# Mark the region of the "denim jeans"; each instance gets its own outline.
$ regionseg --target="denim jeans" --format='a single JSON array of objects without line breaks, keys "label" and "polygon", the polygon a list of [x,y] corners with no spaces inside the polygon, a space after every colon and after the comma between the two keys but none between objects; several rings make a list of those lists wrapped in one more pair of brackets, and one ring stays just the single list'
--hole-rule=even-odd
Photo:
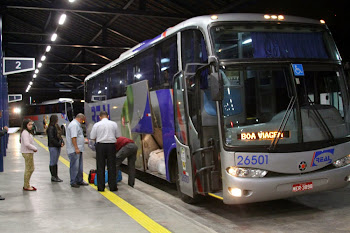
[{"label": "denim jeans", "polygon": [[50,166],[52,166],[57,165],[60,154],[61,148],[59,147],[49,147],[50,159]]},{"label": "denim jeans", "polygon": [[78,154],[74,153],[68,154],[68,156],[70,160],[70,184],[78,184],[83,182],[83,161],[82,152]]}]

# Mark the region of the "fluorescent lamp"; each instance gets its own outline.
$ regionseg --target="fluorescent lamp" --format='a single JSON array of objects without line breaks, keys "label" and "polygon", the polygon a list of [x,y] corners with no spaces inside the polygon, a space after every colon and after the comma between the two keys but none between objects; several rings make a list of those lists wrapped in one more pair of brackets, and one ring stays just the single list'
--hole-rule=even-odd
[{"label": "fluorescent lamp", "polygon": [[51,41],[55,41],[56,40],[58,35],[55,33],[53,35],[52,33],[51,40]]},{"label": "fluorescent lamp", "polygon": [[59,92],[71,92],[71,90],[67,89],[60,89]]},{"label": "fluorescent lamp", "polygon": [[49,52],[51,50],[51,46],[49,44],[46,48],[46,52]]},{"label": "fluorescent lamp", "polygon": [[35,71],[35,74],[38,74],[39,72],[39,70],[37,68]]},{"label": "fluorescent lamp", "polygon": [[30,80],[29,85],[33,85],[33,82],[31,81]]},{"label": "fluorescent lamp", "polygon": [[34,73],[33,78],[36,78],[37,76],[37,74],[35,74]]},{"label": "fluorescent lamp", "polygon": [[39,62],[37,67],[40,68],[42,67],[42,63],[40,62]]},{"label": "fluorescent lamp", "polygon": [[63,25],[66,19],[66,14],[62,14],[59,19],[59,23],[58,21],[59,25]]},{"label": "fluorescent lamp", "polygon": [[75,2],[75,0],[69,0],[70,4],[71,3]]},{"label": "fluorescent lamp", "polygon": [[252,39],[248,39],[244,41],[241,43],[244,44],[252,43]]},{"label": "fluorescent lamp", "polygon": [[44,54],[41,58],[41,61],[45,61],[46,60],[46,56]]}]

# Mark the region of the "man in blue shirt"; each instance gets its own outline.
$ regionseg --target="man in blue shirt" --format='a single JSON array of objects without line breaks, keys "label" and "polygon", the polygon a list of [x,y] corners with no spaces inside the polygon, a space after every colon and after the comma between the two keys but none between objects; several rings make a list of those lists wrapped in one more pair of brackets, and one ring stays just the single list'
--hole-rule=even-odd
[{"label": "man in blue shirt", "polygon": [[85,144],[83,130],[81,125],[85,120],[85,114],[79,113],[75,118],[68,126],[66,133],[66,143],[67,153],[70,160],[70,183],[71,187],[78,188],[82,185],[89,185],[83,181],[83,159],[82,154],[84,150],[84,142]]},{"label": "man in blue shirt", "polygon": [[[3,130],[0,126],[0,138],[6,134],[8,130],[8,128],[9,127],[5,126],[4,125]],[[0,195],[0,200],[5,200],[5,198]],[[0,119],[2,116],[2,110],[0,110]],[[0,141],[0,149],[1,147],[1,139]],[[1,149],[0,151],[1,153]]]}]

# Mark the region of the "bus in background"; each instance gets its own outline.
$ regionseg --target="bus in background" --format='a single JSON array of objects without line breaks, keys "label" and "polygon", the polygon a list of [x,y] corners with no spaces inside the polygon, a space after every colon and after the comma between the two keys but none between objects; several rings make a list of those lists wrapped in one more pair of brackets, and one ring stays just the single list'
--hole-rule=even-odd
[{"label": "bus in background", "polygon": [[66,127],[69,123],[69,122],[73,120],[74,116],[73,105],[73,99],[67,98],[58,98],[60,99],[51,100],[43,102],[39,104],[25,106],[24,111],[25,111],[24,115],[24,119],[31,119],[34,123],[34,133],[44,133],[49,124],[50,116],[54,114],[58,116],[58,124],[61,128],[64,136],[66,131]]},{"label": "bus in background", "polygon": [[140,170],[162,177],[170,182],[176,182],[181,200],[190,203],[196,202],[201,195],[209,195],[222,200],[227,204],[239,204],[277,199],[345,187],[350,182],[350,134],[349,93],[340,55],[325,22],[293,16],[253,14],[221,14],[223,15],[202,16],[189,19],[167,30],[156,38],[144,42],[125,52],[116,60],[89,75],[85,80],[85,114],[87,118],[87,137],[94,123],[99,121],[99,111],[108,111],[111,120],[116,121],[123,135],[134,140],[139,146],[136,167]]}]

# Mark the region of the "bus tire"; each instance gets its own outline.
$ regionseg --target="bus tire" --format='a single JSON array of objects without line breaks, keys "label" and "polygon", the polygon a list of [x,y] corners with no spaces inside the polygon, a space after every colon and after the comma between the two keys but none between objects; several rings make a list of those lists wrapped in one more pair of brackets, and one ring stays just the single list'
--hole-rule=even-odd
[{"label": "bus tire", "polygon": [[66,136],[66,131],[64,126],[62,125],[61,127],[63,137],[64,136]]},{"label": "bus tire", "polygon": [[193,198],[181,192],[180,185],[180,179],[178,169],[178,164],[176,163],[175,167],[176,183],[177,191],[178,195],[183,202],[190,204],[195,204],[199,202],[201,198],[202,197],[198,194],[194,194],[194,196]]}]

